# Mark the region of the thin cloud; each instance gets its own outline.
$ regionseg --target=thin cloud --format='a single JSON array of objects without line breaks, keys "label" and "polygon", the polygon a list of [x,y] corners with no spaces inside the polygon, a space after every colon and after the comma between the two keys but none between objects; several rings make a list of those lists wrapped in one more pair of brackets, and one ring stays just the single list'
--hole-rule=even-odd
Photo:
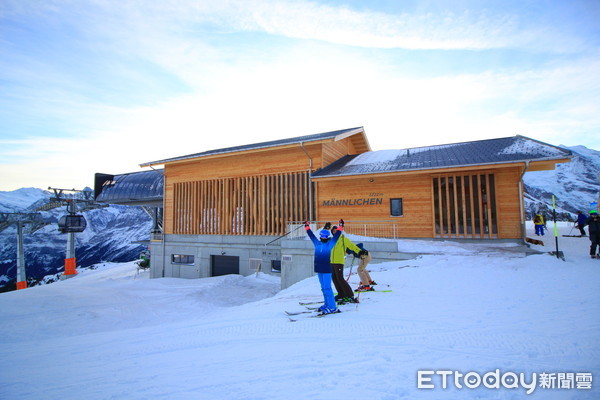
[{"label": "thin cloud", "polygon": [[[0,6],[0,31],[7,34],[0,44],[0,124],[3,188],[55,184],[77,187],[90,182],[94,172],[118,173],[136,171],[140,163],[204,150],[363,125],[373,149],[400,148],[520,134],[557,144],[568,134],[573,135],[576,144],[596,144],[591,135],[600,125],[600,80],[595,72],[600,68],[598,50],[577,54],[595,42],[593,37],[575,36],[576,30],[565,21],[547,25],[549,14],[538,15],[545,23],[536,22],[537,9],[495,11],[491,9],[466,10],[450,7],[446,1],[439,11],[423,8],[386,13],[369,10],[370,2],[360,9],[315,2],[287,1],[75,1],[35,2],[5,0]],[[31,34],[27,41],[14,32]]]},{"label": "thin cloud", "polygon": [[174,17],[191,26],[197,23],[212,23],[236,31],[261,32],[293,38],[325,41],[330,43],[372,48],[394,48],[430,50],[521,48],[555,52],[571,52],[586,46],[585,41],[553,26],[546,26],[536,22],[544,17],[544,8],[542,4],[535,10],[538,14],[533,16],[516,9],[492,8],[487,4],[472,8],[448,8],[446,3],[434,4],[429,8],[419,8],[410,12],[399,11],[391,14],[368,10],[360,11],[344,6],[334,6],[310,1],[257,0],[253,1],[188,2],[163,3],[153,13],[163,15],[167,18]]}]

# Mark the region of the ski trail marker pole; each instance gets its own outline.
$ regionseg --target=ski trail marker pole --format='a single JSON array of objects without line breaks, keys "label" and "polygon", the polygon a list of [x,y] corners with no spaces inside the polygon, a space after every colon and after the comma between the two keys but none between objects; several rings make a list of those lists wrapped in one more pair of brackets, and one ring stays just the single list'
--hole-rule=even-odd
[{"label": "ski trail marker pole", "polygon": [[553,218],[554,226],[554,232],[556,249],[555,254],[557,258],[562,258],[564,261],[564,255],[560,250],[559,252],[558,239],[558,231],[556,215],[556,210],[555,197],[556,196],[552,195]]}]

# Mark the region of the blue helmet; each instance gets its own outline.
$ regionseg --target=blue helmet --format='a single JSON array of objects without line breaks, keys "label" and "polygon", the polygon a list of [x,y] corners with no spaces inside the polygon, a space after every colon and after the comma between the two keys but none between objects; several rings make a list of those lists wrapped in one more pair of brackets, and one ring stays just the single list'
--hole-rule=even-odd
[{"label": "blue helmet", "polygon": [[325,229],[321,229],[323,230],[320,230],[319,235],[321,239],[326,239],[330,238],[331,234],[329,230]]}]

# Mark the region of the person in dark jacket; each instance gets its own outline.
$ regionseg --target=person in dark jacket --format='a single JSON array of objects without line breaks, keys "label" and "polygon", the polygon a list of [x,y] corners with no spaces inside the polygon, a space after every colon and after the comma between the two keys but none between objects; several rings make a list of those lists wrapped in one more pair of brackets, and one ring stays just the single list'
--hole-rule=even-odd
[{"label": "person in dark jacket", "polygon": [[331,233],[326,229],[322,229],[319,233],[319,240],[313,233],[308,222],[305,222],[305,229],[315,248],[314,257],[314,272],[317,273],[324,299],[324,303],[319,309],[322,314],[327,314],[339,312],[334,295],[332,287],[332,269],[330,261],[332,248],[335,246],[343,231],[344,221],[340,220],[338,228],[335,234],[331,237]]},{"label": "person in dark jacket", "polygon": [[577,219],[576,224],[579,230],[582,237],[587,235],[586,234],[584,228],[587,222],[588,218],[585,214],[580,211],[577,211]]},{"label": "person in dark jacket", "polygon": [[589,234],[589,238],[591,242],[590,251],[590,256],[593,258],[600,258],[597,252],[597,249],[600,245],[600,219],[596,210],[592,210],[589,217],[587,222]]}]

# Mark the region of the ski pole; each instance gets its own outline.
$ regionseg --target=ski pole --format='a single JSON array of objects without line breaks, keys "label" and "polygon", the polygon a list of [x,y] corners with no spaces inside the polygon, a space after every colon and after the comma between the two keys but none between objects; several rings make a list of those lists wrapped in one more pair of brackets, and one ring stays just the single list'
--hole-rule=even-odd
[{"label": "ski pole", "polygon": [[350,267],[348,276],[346,280],[348,282],[352,273],[352,269],[355,257],[353,257],[352,262]]},{"label": "ski pole", "polygon": [[264,246],[266,246],[288,235],[296,231],[302,227],[303,227],[303,224],[300,224],[298,227],[288,232],[265,244]]}]

